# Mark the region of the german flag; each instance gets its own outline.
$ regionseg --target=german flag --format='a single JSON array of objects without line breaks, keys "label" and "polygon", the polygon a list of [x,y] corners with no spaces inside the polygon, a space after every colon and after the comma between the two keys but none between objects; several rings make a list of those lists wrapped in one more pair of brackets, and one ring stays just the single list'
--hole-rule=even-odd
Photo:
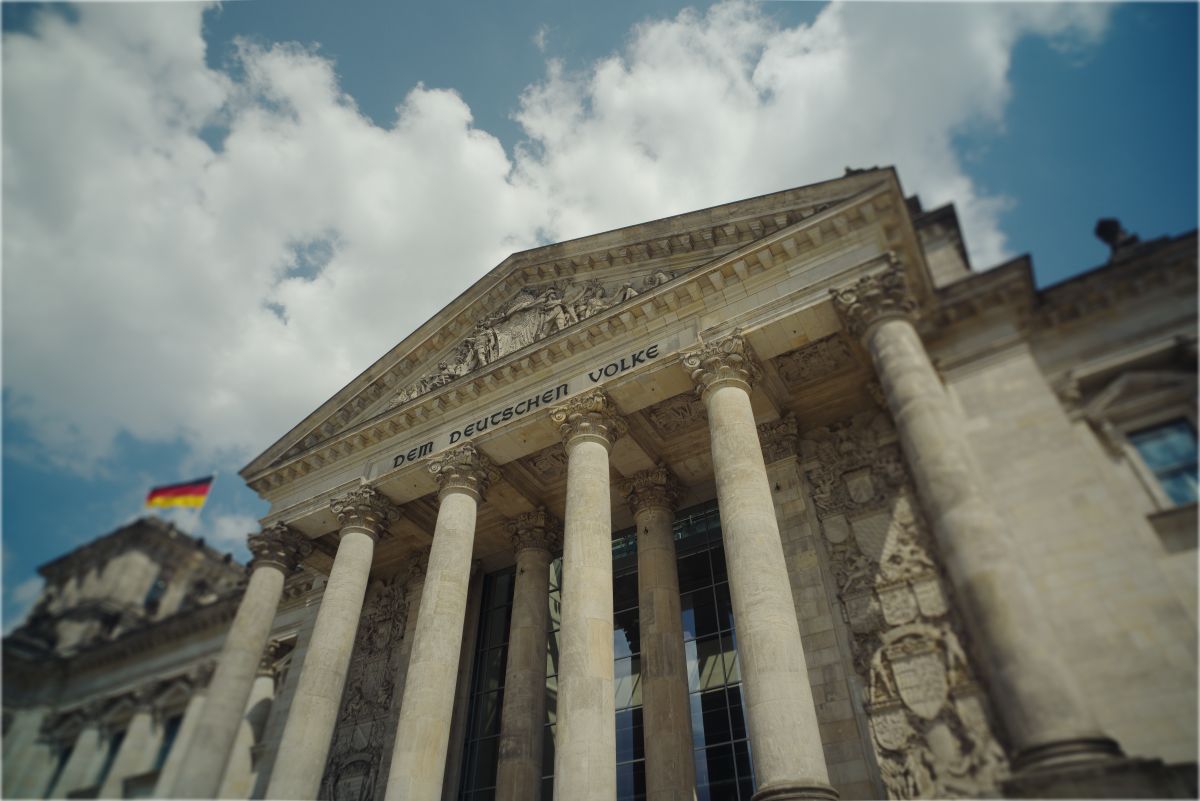
[{"label": "german flag", "polygon": [[176,484],[153,487],[146,496],[145,507],[203,507],[215,477],[209,476],[203,478]]}]

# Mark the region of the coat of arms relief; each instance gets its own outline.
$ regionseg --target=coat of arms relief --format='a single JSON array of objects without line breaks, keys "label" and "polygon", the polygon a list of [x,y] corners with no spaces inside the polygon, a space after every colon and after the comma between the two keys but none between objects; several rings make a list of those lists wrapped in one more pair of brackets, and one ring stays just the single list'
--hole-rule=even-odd
[{"label": "coat of arms relief", "polygon": [[1006,755],[994,734],[993,716],[964,643],[964,636],[910,482],[890,419],[883,412],[865,412],[844,422],[809,432],[801,444],[812,494],[842,605],[853,639],[854,667],[865,688],[866,710],[875,751],[889,797],[900,799],[993,796],[1008,767]]},{"label": "coat of arms relief", "polygon": [[549,286],[524,288],[508,303],[477,321],[472,332],[438,363],[436,369],[398,392],[389,402],[388,407],[398,406],[540,340],[629,300],[674,278],[676,273],[657,270],[639,279],[637,289],[633,280],[607,286],[597,279],[580,282],[561,281]]}]

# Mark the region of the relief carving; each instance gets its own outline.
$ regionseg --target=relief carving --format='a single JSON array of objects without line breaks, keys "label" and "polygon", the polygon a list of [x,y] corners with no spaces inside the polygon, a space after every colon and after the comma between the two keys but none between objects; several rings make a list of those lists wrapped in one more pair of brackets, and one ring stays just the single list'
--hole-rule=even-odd
[{"label": "relief carving", "polygon": [[689,394],[675,396],[649,407],[646,411],[647,416],[655,430],[659,435],[665,438],[686,430],[699,427],[705,423],[706,415],[704,403],[696,396]]},{"label": "relief carving", "polygon": [[851,633],[854,667],[865,687],[865,707],[882,779],[890,799],[974,797],[993,795],[1009,767],[1003,750],[994,735],[987,700],[965,649],[962,630],[937,563],[928,527],[918,508],[888,420],[880,413],[864,413],[840,424],[812,431],[801,443],[836,586]]},{"label": "relief carving", "polygon": [[855,361],[850,349],[842,337],[838,335],[832,335],[798,349],[782,355],[775,359],[781,379],[793,386],[808,384],[825,379],[854,365]]}]

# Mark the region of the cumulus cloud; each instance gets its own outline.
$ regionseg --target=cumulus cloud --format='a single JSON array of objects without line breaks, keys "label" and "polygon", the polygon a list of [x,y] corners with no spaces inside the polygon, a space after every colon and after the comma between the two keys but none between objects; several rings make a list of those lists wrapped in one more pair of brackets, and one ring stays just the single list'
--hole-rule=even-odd
[{"label": "cumulus cloud", "polygon": [[1012,46],[1024,34],[1046,35],[1065,47],[1085,47],[1103,34],[1108,9],[1093,5],[855,4],[826,6],[811,25],[784,28],[754,6],[733,2],[637,26],[622,51],[576,72],[557,62],[519,98],[516,116],[528,139],[511,151],[473,123],[471,111],[456,92],[420,86],[398,88],[395,123],[381,128],[363,116],[340,86],[331,61],[296,44],[242,45],[229,72],[206,67],[201,8],[193,5],[82,5],[75,20],[44,13],[31,33],[4,35],[4,377],[8,413],[29,425],[51,455],[77,468],[102,463],[121,431],[145,441],[184,441],[196,461],[236,465],[267,445],[512,250],[832,177],[847,165],[897,164],[904,182],[930,205],[956,201],[976,260],[985,265],[1006,254],[998,213],[1006,201],[974,185],[955,150],[954,136],[974,125],[1002,126]]}]

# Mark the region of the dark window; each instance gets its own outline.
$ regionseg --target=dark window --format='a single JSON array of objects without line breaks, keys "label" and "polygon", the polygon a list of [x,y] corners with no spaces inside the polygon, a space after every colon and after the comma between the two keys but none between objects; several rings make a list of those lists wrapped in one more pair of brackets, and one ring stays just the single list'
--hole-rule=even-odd
[{"label": "dark window", "polygon": [[1164,424],[1132,433],[1129,438],[1172,502],[1178,506],[1197,502],[1197,445],[1196,432],[1186,419],[1177,419]]},{"label": "dark window", "polygon": [[125,737],[125,730],[112,735],[109,740],[108,746],[104,762],[98,778],[95,784],[98,787],[102,787],[106,780]]},{"label": "dark window", "polygon": [[182,715],[176,715],[167,719],[164,725],[164,730],[162,740],[157,753],[153,767],[154,771],[161,770],[170,752],[170,750],[177,736],[182,720]]},{"label": "dark window", "polygon": [[486,576],[483,589],[479,629],[472,673],[471,700],[459,798],[463,801],[481,801],[493,798],[498,754],[498,741],[507,655],[507,642],[513,590],[513,569]]}]

